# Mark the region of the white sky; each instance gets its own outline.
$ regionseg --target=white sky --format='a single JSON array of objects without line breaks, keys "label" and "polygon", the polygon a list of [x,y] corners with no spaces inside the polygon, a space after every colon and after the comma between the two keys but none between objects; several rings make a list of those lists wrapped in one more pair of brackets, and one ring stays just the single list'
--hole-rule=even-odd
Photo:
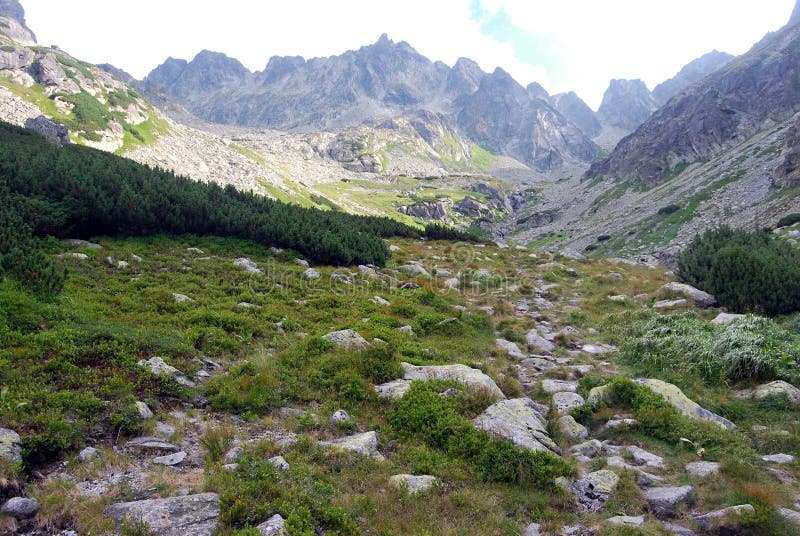
[{"label": "white sky", "polygon": [[[111,0],[22,0],[28,24],[43,45],[57,45],[78,58],[94,63],[111,63],[141,79],[169,56],[190,59],[203,48],[222,52],[241,61],[250,70],[262,70],[272,55],[330,56],[374,42],[385,31],[394,41],[407,41],[422,54],[451,65],[460,57],[470,57],[489,73],[500,65],[524,85],[536,80],[552,93],[574,90],[596,110],[611,78],[642,78],[651,90],[694,58],[715,49],[741,55],[769,31],[775,31],[787,22],[796,0],[481,0],[483,20],[476,20],[469,5],[476,0],[280,0],[228,0],[222,3],[197,0],[137,0],[131,3]],[[499,13],[506,24],[488,29],[480,23],[496,19]],[[548,52],[540,57],[527,46],[533,41]]]}]

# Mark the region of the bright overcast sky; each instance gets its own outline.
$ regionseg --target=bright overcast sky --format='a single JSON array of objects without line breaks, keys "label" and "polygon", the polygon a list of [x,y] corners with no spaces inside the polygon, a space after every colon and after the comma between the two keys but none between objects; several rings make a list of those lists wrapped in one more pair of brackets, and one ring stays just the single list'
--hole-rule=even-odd
[{"label": "bright overcast sky", "polygon": [[111,0],[22,0],[30,27],[43,45],[56,44],[74,56],[93,63],[112,63],[140,79],[169,56],[190,59],[202,49],[219,51],[236,58],[251,70],[262,70],[272,55],[330,56],[374,42],[384,31],[395,41],[405,40],[424,55],[451,65],[461,56],[475,59],[486,72],[502,66],[524,85],[536,80],[552,93],[574,90],[596,110],[611,78],[642,78],[651,90],[693,59],[714,49],[741,55],[769,31],[775,31],[787,22],[796,0],[406,0],[401,2],[381,0],[233,0],[211,2],[194,0],[137,0],[133,4]]}]

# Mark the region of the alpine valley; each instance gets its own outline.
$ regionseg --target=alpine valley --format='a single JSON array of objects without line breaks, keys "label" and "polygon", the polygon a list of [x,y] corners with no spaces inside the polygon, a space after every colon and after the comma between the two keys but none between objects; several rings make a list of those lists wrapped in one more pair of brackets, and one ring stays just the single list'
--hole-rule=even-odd
[{"label": "alpine valley", "polygon": [[191,59],[167,58],[140,81],[118,65],[89,63],[58,47],[38,43],[19,0],[0,0],[0,534],[165,536],[462,535],[800,535],[800,0],[789,20],[738,57],[712,49],[651,90],[642,80],[612,79],[596,112],[574,92],[551,94],[537,82],[524,87],[500,67],[489,73],[468,57],[444,65],[383,34],[374,43],[330,57],[273,56],[255,73],[224,53],[204,50]]}]

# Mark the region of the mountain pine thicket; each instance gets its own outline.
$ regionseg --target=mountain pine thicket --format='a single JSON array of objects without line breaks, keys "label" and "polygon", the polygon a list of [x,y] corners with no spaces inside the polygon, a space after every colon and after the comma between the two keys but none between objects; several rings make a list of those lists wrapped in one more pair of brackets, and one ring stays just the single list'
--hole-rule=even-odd
[{"label": "mountain pine thicket", "polygon": [[303,208],[212,183],[204,184],[103,152],[76,145],[60,147],[51,144],[33,132],[0,122],[0,194],[4,200],[0,209],[3,232],[0,242],[3,269],[37,290],[57,292],[63,284],[63,272],[36,247],[36,237],[142,236],[161,233],[211,235],[249,239],[266,245],[290,248],[318,263],[342,265],[365,264],[384,265],[390,254],[382,238],[391,236],[414,237],[424,234],[434,238],[469,238],[465,234],[439,226],[424,232],[385,217],[356,216],[334,211]]}]

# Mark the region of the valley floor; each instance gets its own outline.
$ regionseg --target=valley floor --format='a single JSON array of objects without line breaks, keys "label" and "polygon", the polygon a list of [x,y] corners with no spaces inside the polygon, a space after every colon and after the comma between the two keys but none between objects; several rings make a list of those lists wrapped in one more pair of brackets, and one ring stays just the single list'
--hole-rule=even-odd
[{"label": "valley floor", "polygon": [[[676,325],[684,322],[709,339],[725,337],[730,328],[709,323],[720,311],[698,308],[662,287],[675,278],[667,271],[623,262],[576,260],[555,254],[472,244],[395,239],[390,267],[309,267],[289,251],[270,251],[247,241],[186,236],[143,239],[96,239],[101,245],[49,243],[50,254],[61,255],[70,270],[63,294],[46,302],[6,281],[0,282],[0,418],[0,456],[19,446],[25,464],[0,464],[0,500],[23,495],[39,502],[35,515],[0,515],[0,534],[279,534],[280,519],[287,534],[531,535],[538,534],[797,534],[800,517],[800,420],[791,395],[746,397],[759,382],[733,383],[668,362],[636,358],[651,350],[641,330],[663,316]],[[735,422],[735,431],[681,412],[626,377],[667,380],[716,416]],[[476,431],[469,421],[487,421],[493,407],[497,410],[489,427],[512,442]],[[780,333],[799,334],[800,316],[780,319]],[[711,521],[702,514],[750,504]],[[395,475],[431,475],[419,483]],[[384,396],[410,387],[403,398]],[[605,399],[594,388],[608,384]],[[418,483],[428,488],[411,494]]]}]

